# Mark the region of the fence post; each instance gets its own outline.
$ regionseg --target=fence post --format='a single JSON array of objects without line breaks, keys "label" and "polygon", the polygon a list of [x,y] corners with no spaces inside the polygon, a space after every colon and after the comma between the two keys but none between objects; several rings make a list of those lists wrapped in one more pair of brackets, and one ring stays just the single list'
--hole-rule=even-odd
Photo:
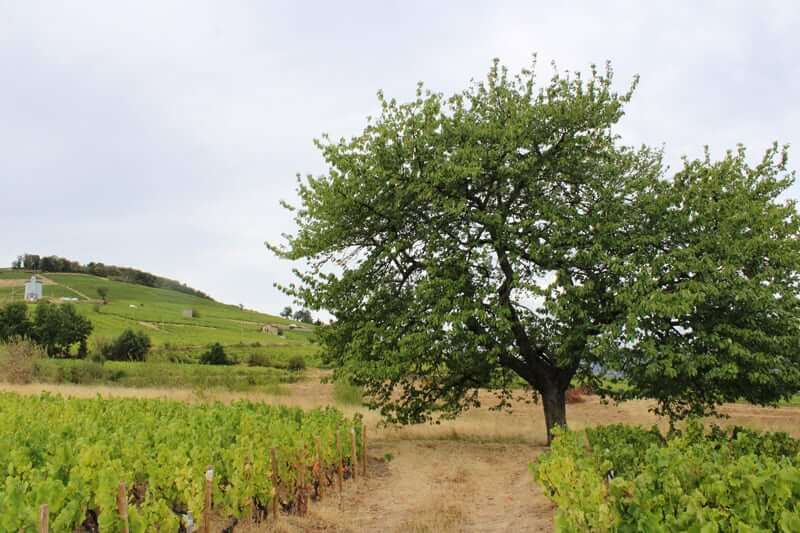
[{"label": "fence post", "polygon": [[338,456],[337,472],[338,486],[339,497],[339,501],[340,507],[342,502],[343,480],[343,459],[342,446],[340,438],[339,430],[337,428],[336,439],[336,444]]},{"label": "fence post", "polygon": [[212,509],[212,500],[213,478],[213,469],[211,465],[208,464],[205,475],[205,498],[203,516],[202,533],[210,533],[210,524]]},{"label": "fence post", "polygon": [[367,475],[367,426],[362,424],[362,474],[365,479]]},{"label": "fence post", "polygon": [[315,475],[317,483],[317,496],[320,501],[322,500],[324,495],[323,484],[323,479],[325,478],[323,466],[322,461],[321,446],[321,442],[320,437],[316,437],[316,468]]},{"label": "fence post", "polygon": [[40,506],[39,519],[39,533],[48,533],[49,529],[49,510],[47,504],[43,504]]},{"label": "fence post", "polygon": [[277,521],[278,517],[278,493],[279,495],[278,486],[278,470],[276,450],[273,446],[270,453],[271,453],[272,476],[271,478],[273,487],[272,502],[272,512],[274,520]]},{"label": "fence post", "polygon": [[355,429],[353,426],[350,430],[351,436],[351,444],[352,448],[351,455],[351,474],[354,481],[356,480],[356,473],[358,465],[358,461],[356,439],[356,434]]},{"label": "fence post", "polygon": [[117,503],[119,515],[122,522],[123,528],[123,533],[129,533],[128,509],[127,498],[126,486],[124,482],[120,482]]},{"label": "fence post", "polygon": [[299,486],[297,508],[298,515],[303,516],[306,514],[307,501],[306,498],[306,469],[305,458],[301,457],[299,464]]}]

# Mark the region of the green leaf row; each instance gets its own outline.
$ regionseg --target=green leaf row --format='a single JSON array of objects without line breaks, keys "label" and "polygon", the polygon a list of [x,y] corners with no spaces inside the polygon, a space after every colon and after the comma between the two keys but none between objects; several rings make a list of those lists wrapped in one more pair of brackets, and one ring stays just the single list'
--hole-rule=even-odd
[{"label": "green leaf row", "polygon": [[762,433],[741,428],[726,431],[716,427],[707,432],[698,421],[691,421],[685,430],[663,437],[656,428],[649,430],[621,425],[606,426],[577,432],[559,430],[550,450],[531,465],[531,472],[557,506],[556,527],[560,531],[630,532],[734,532],[778,531],[787,533],[800,531],[800,442],[784,433]]},{"label": "green leaf row", "polygon": [[208,464],[214,468],[213,498],[215,515],[239,519],[254,508],[267,509],[278,489],[271,482],[270,449],[277,450],[279,484],[290,489],[280,491],[282,503],[291,505],[300,463],[309,466],[317,462],[317,439],[322,467],[337,463],[336,434],[343,444],[345,462],[350,462],[350,430],[355,429],[360,444],[362,427],[358,418],[349,419],[333,408],[309,410],[242,401],[226,404],[192,404],[163,400],[121,399],[67,399],[54,395],[28,396],[0,393],[0,531],[35,531],[41,503],[49,506],[51,531],[71,531],[86,520],[95,518],[101,532],[121,531],[116,500],[120,481],[127,485],[130,531],[178,531],[181,515],[190,511],[197,521],[202,517],[205,471]]}]

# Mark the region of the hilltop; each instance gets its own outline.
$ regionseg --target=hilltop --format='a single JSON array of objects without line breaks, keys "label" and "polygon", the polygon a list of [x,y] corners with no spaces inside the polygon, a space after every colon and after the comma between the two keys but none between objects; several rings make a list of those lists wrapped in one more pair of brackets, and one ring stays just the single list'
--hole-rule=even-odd
[{"label": "hilltop", "polygon": [[[99,338],[112,338],[128,328],[147,332],[156,347],[163,346],[176,351],[195,353],[210,343],[218,342],[229,347],[233,354],[262,353],[274,358],[282,359],[297,355],[312,357],[316,354],[316,346],[312,344],[313,326],[259,312],[221,303],[204,297],[175,290],[151,287],[80,273],[46,273],[37,275],[44,281],[43,294],[45,299],[55,302],[71,301],[80,313],[90,319],[94,326],[91,340]],[[23,284],[33,273],[22,270],[0,269],[0,303],[23,299]],[[282,330],[280,335],[261,331],[265,325],[273,325]],[[107,289],[107,304],[103,305],[97,288]],[[186,316],[191,309],[192,316]]]}]

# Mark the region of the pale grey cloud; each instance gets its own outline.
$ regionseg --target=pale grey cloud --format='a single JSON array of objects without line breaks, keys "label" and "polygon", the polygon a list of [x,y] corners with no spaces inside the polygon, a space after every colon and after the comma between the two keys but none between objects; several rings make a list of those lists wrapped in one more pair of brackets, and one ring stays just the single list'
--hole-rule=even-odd
[{"label": "pale grey cloud", "polygon": [[321,173],[325,168],[310,140],[325,130],[335,136],[354,134],[377,109],[375,91],[407,99],[420,79],[433,89],[451,93],[484,74],[493,56],[518,69],[537,51],[543,77],[550,73],[549,61],[556,60],[561,68],[585,69],[589,63],[612,61],[621,87],[637,72],[643,79],[620,129],[627,143],[665,144],[667,159],[675,165],[682,154],[697,156],[708,143],[716,154],[742,141],[756,154],[774,140],[795,143],[800,137],[800,70],[798,66],[800,10],[795,2],[667,2],[572,2],[562,7],[542,2],[66,2],[0,1],[0,226],[0,262],[8,264],[17,253],[33,251],[135,266],[185,281],[223,300],[277,312],[287,301],[271,284],[289,281],[291,265],[276,260],[261,245],[292,229],[291,217],[277,205],[280,198],[292,200],[296,173]]}]

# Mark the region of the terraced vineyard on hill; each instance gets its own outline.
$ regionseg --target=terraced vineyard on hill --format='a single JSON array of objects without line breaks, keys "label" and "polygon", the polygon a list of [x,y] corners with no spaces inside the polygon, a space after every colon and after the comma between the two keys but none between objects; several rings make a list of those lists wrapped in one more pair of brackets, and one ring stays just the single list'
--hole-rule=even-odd
[{"label": "terraced vineyard on hill", "polygon": [[[315,364],[317,348],[312,342],[313,326],[172,290],[154,288],[116,281],[85,274],[44,273],[44,299],[53,300],[73,299],[79,312],[90,319],[94,327],[90,341],[99,338],[111,338],[128,328],[144,331],[152,340],[155,347],[166,346],[171,350],[196,355],[209,343],[220,342],[236,357],[242,358],[254,354],[261,354],[282,362],[293,356],[302,356],[311,364]],[[0,304],[23,299],[25,282],[32,275],[28,271],[0,270]],[[261,331],[265,325],[276,325],[282,330],[280,335]],[[103,305],[97,288],[108,289],[107,304]],[[190,309],[193,316],[185,316]]]}]

